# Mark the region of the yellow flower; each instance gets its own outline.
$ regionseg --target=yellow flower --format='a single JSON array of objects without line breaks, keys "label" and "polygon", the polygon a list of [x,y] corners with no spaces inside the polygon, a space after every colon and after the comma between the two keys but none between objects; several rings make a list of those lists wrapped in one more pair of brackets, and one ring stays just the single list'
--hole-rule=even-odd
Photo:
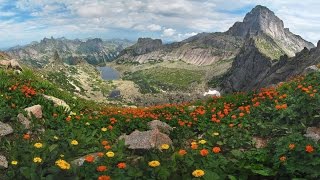
[{"label": "yellow flower", "polygon": [[34,163],[41,163],[42,161],[43,160],[39,157],[35,157],[33,160]]},{"label": "yellow flower", "polygon": [[169,149],[170,146],[167,144],[162,144],[161,147],[161,149],[165,150]]},{"label": "yellow flower", "polygon": [[198,169],[194,171],[193,170],[192,175],[195,177],[201,177],[206,173],[202,170]]},{"label": "yellow flower", "polygon": [[12,166],[13,165],[17,165],[18,163],[18,161],[11,161]]},{"label": "yellow flower", "polygon": [[114,157],[115,155],[115,153],[111,151],[108,151],[106,154],[107,157]]},{"label": "yellow flower", "polygon": [[66,170],[70,169],[70,164],[64,160],[60,159],[56,161],[55,164],[61,168],[61,169]]},{"label": "yellow flower", "polygon": [[160,162],[158,161],[151,161],[147,164],[151,167],[155,167],[160,166]]},{"label": "yellow flower", "polygon": [[108,130],[107,129],[106,127],[102,127],[104,128],[100,128],[102,129],[100,130],[104,132]]},{"label": "yellow flower", "polygon": [[64,155],[62,154],[60,154],[60,157],[64,157]]},{"label": "yellow flower", "polygon": [[215,136],[219,136],[219,133],[217,132],[215,132],[211,135]]},{"label": "yellow flower", "polygon": [[73,145],[78,145],[78,141],[76,140],[72,140],[71,143]]},{"label": "yellow flower", "polygon": [[91,124],[88,122],[86,122],[85,125],[89,126]]},{"label": "yellow flower", "polygon": [[42,143],[35,143],[34,146],[36,148],[42,148],[43,147]]},{"label": "yellow flower", "polygon": [[201,144],[205,144],[206,142],[206,140],[200,140],[199,143]]},{"label": "yellow flower", "polygon": [[56,140],[60,139],[56,136],[52,137]]}]

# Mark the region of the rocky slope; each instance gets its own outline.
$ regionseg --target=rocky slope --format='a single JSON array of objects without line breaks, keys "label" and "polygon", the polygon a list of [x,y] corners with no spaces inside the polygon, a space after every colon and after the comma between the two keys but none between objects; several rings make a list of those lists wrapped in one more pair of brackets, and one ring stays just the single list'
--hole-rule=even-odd
[{"label": "rocky slope", "polygon": [[258,48],[256,43],[254,39],[249,39],[245,44],[238,56],[236,57],[231,69],[222,84],[222,86],[225,92],[240,91],[246,91],[264,87],[278,83],[286,80],[294,76],[302,74],[309,66],[315,65],[315,70],[317,70],[317,67],[320,63],[320,41],[317,46],[317,47],[310,50],[305,48],[300,52],[295,55],[295,57],[282,56],[279,61],[272,63],[271,59],[263,54]]},{"label": "rocky slope", "polygon": [[[157,48],[153,48],[146,50],[145,43],[141,43],[146,39],[140,39],[137,44],[128,48],[115,60],[120,63],[129,62],[134,62],[143,63],[153,61],[174,61],[181,60],[188,63],[196,65],[210,65],[222,60],[232,59],[239,53],[240,49],[247,38],[255,38],[256,43],[261,52],[273,59],[279,59],[280,56],[285,54],[289,56],[293,56],[305,47],[309,49],[314,47],[313,44],[304,40],[299,36],[292,33],[286,28],[284,28],[284,23],[271,11],[267,8],[262,6],[257,6],[245,16],[243,22],[236,22],[227,32],[221,33],[201,33],[195,36],[189,38],[181,42],[163,45],[157,40],[151,40],[150,38],[146,44]],[[139,53],[133,53],[135,49],[140,49]]]},{"label": "rocky slope", "polygon": [[42,67],[52,61],[54,61],[54,57],[58,56],[60,58],[66,63],[75,64],[80,61],[86,61],[91,64],[96,64],[113,60],[119,53],[120,51],[129,46],[132,45],[132,42],[125,40],[112,40],[104,41],[98,38],[90,39],[84,41],[76,39],[77,40],[69,40],[65,38],[60,38],[56,39],[52,38],[45,38],[39,42],[34,42],[28,45],[24,46],[19,46],[11,48],[6,51],[11,57],[21,60],[23,63],[38,67]]}]

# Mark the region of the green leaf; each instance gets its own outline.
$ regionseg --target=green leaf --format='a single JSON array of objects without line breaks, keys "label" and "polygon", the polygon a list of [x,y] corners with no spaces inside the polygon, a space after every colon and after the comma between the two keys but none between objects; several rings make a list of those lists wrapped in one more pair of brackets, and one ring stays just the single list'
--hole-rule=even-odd
[{"label": "green leaf", "polygon": [[220,180],[221,179],[217,173],[211,171],[207,171],[206,169],[205,174],[203,177],[203,179],[208,180]]},{"label": "green leaf", "polygon": [[231,180],[237,180],[237,178],[231,175],[228,175],[228,178]]},{"label": "green leaf", "polygon": [[58,144],[54,144],[49,147],[49,152],[51,152],[58,147]]}]

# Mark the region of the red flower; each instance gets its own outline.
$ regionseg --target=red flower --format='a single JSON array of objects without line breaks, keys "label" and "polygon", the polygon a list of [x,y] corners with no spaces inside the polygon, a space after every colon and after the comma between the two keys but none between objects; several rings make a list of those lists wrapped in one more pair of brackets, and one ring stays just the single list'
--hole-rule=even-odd
[{"label": "red flower", "polygon": [[103,176],[99,176],[98,179],[99,180],[111,180],[111,177],[106,175],[101,175]]},{"label": "red flower", "polygon": [[103,172],[107,170],[107,167],[105,166],[98,166],[96,170],[99,172]]},{"label": "red flower", "polygon": [[221,151],[220,147],[213,147],[212,151],[216,154],[220,152]]},{"label": "red flower", "polygon": [[85,157],[85,161],[89,163],[95,162],[94,161],[94,156],[90,155],[89,155]]},{"label": "red flower", "polygon": [[203,149],[201,150],[200,151],[200,155],[203,156],[207,156],[209,153],[207,149]]},{"label": "red flower", "polygon": [[118,163],[117,167],[120,169],[125,169],[126,167],[126,163],[122,162],[120,163]]},{"label": "red flower", "polygon": [[187,151],[182,149],[180,149],[178,153],[180,153],[178,154],[182,156],[188,153],[187,152]]},{"label": "red flower", "polygon": [[308,144],[305,148],[305,151],[309,153],[312,153],[314,150],[313,146],[309,145]]}]

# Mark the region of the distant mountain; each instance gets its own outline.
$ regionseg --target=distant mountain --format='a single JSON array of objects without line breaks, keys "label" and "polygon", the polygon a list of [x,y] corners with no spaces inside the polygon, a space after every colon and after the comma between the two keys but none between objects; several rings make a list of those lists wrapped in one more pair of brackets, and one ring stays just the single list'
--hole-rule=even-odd
[{"label": "distant mountain", "polygon": [[[272,59],[278,59],[283,55],[293,56],[305,47],[309,49],[315,46],[311,43],[306,41],[299,36],[292,33],[288,29],[284,27],[283,21],[278,18],[274,13],[267,8],[259,5],[246,15],[243,22],[236,22],[227,32],[221,33],[201,33],[197,35],[180,42],[164,45],[157,40],[147,39],[140,39],[135,45],[124,50],[116,60],[118,63],[133,62],[145,63],[151,61],[172,61],[181,60],[187,63],[198,65],[210,65],[222,60],[226,60],[235,58],[246,40],[247,39],[254,38],[256,44],[259,51]],[[154,47],[152,50],[136,52],[134,49],[144,49],[146,44],[142,41],[149,41],[146,43]]]},{"label": "distant mountain", "polygon": [[31,44],[24,46],[18,46],[11,48],[6,51],[11,57],[21,60],[23,63],[28,64],[33,66],[42,67],[58,58],[65,62],[70,64],[74,64],[80,61],[86,61],[91,64],[98,64],[104,62],[112,61],[120,52],[127,47],[132,45],[133,42],[126,40],[119,40],[119,39],[103,41],[102,39],[97,38],[85,40],[71,40],[64,38],[45,38],[39,42],[32,42]]}]

